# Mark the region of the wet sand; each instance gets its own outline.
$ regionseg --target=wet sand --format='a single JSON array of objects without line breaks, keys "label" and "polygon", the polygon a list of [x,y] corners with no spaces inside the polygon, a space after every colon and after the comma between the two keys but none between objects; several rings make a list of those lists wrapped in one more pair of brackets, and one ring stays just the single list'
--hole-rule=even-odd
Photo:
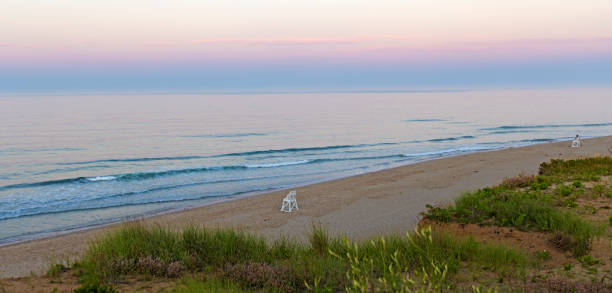
[{"label": "wet sand", "polygon": [[[612,136],[584,140],[583,148],[573,149],[568,147],[571,142],[559,142],[471,154],[434,160],[296,188],[300,211],[289,213],[279,211],[282,199],[288,191],[280,191],[148,218],[144,222],[179,228],[189,223],[214,227],[232,227],[257,233],[269,239],[285,236],[302,241],[306,240],[314,223],[321,224],[334,234],[343,234],[353,239],[361,239],[386,234],[403,233],[414,228],[427,204],[447,204],[463,192],[499,183],[505,178],[522,174],[536,174],[540,163],[556,158],[572,158],[595,155],[610,155]],[[50,262],[63,259],[73,259],[85,250],[90,241],[118,225],[112,225],[93,229],[0,247],[0,278],[25,276],[45,271]]]}]

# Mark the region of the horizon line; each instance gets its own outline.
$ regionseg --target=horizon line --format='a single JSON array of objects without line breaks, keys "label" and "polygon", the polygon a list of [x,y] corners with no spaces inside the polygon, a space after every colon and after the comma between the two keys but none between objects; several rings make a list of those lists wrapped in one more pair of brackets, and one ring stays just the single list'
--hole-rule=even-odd
[{"label": "horizon line", "polygon": [[117,95],[260,95],[264,94],[268,95],[283,94],[320,94],[327,93],[331,94],[354,93],[435,93],[437,92],[442,93],[499,90],[541,90],[564,89],[612,89],[611,87],[589,85],[579,86],[558,86],[545,85],[545,86],[496,87],[457,88],[434,88],[412,89],[345,89],[297,90],[229,90],[207,91],[189,90],[183,91],[179,90],[175,91],[170,90],[150,91],[137,90],[117,91],[98,91],[94,90],[74,91],[57,91],[25,92],[21,91],[7,92],[0,91],[0,97],[15,96],[52,96],[95,95],[108,95],[112,96]]}]

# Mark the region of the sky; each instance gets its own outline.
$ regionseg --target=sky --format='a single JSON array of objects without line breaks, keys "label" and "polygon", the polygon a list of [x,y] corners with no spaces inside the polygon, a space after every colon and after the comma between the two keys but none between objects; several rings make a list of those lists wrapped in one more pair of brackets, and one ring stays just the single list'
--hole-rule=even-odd
[{"label": "sky", "polygon": [[612,84],[612,0],[514,0],[510,1],[470,0],[385,0],[367,1],[355,0],[299,1],[245,0],[167,0],[1,0],[0,5],[0,92],[51,92],[74,91],[118,92],[125,91],[163,92],[182,91],[279,91],[451,89],[501,87],[575,87],[604,86]]}]

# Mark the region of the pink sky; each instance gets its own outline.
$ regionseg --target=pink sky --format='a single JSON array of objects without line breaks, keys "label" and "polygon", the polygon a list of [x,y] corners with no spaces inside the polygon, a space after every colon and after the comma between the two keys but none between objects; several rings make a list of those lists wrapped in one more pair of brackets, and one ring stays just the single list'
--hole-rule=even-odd
[{"label": "pink sky", "polygon": [[433,66],[460,64],[509,64],[515,62],[562,62],[570,60],[612,60],[612,0],[525,0],[503,1],[468,0],[404,1],[394,0],[366,1],[357,0],[325,1],[283,1],[261,0],[211,1],[179,0],[175,1],[137,0],[76,1],[72,0],[3,0],[0,4],[0,67],[25,71],[57,67],[90,68],[104,68],[132,66],[198,66],[214,66],[218,68],[238,68],[242,66],[270,66],[289,63],[309,66],[317,62],[324,64],[366,64],[402,66]]}]

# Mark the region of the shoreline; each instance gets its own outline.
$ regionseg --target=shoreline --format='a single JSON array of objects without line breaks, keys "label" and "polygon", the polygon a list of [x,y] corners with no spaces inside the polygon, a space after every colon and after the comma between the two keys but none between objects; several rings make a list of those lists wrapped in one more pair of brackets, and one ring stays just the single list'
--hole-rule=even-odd
[{"label": "shoreline", "polygon": [[[281,187],[273,187],[268,189],[256,191],[248,191],[228,196],[214,196],[207,202],[188,207],[171,208],[142,213],[126,217],[119,219],[115,218],[84,226],[71,228],[54,230],[0,240],[0,248],[27,242],[62,236],[67,234],[76,233],[89,230],[102,228],[123,222],[145,220],[155,217],[171,213],[176,213],[231,201],[241,200],[247,198],[275,192],[284,191],[337,180],[378,172],[386,170],[408,166],[424,162],[466,155],[477,153],[497,151],[505,149],[526,147],[535,145],[569,141],[568,138],[559,138],[544,142],[538,142],[526,145],[497,147],[489,149],[483,149],[430,158],[422,159],[406,163],[398,163],[394,164],[390,167],[386,167],[353,174],[345,175],[287,186]],[[205,199],[195,199],[187,201],[199,202]],[[587,137],[590,139],[599,137]]]},{"label": "shoreline", "polygon": [[[314,223],[319,223],[327,227],[332,234],[346,234],[349,238],[360,239],[384,234],[401,233],[413,229],[426,204],[446,204],[463,192],[494,184],[520,173],[535,173],[540,163],[555,158],[571,158],[598,154],[609,155],[608,148],[612,143],[612,136],[584,139],[585,145],[580,149],[570,149],[567,141],[537,144],[521,147],[477,152],[433,159],[396,167],[289,188],[298,190],[298,202],[301,210],[290,214],[279,212],[280,205],[287,189],[268,191],[237,198],[230,198],[184,209],[170,211],[145,217],[141,221],[177,228],[189,223],[214,227],[231,227],[259,234],[269,239],[276,239],[284,235],[304,242]],[[46,237],[0,245],[0,259],[4,260],[0,270],[0,278],[24,276],[44,271],[49,261],[74,257],[86,249],[89,242],[108,230],[122,224],[114,222],[102,226],[86,227],[78,231],[72,230]]]},{"label": "shoreline", "polygon": [[[177,213],[232,201],[240,200],[255,196],[258,196],[270,193],[283,191],[300,188],[312,185],[324,183],[331,181],[340,180],[352,177],[374,173],[386,170],[408,166],[424,162],[472,154],[476,153],[497,151],[505,149],[526,147],[541,144],[560,142],[567,141],[564,139],[556,139],[546,142],[541,142],[520,146],[509,146],[478,150],[474,151],[418,160],[412,162],[395,164],[391,167],[387,167],[371,170],[365,172],[345,175],[288,186],[257,191],[249,191],[229,196],[214,196],[210,201],[189,207],[171,208],[138,214],[120,219],[112,219],[84,226],[59,230],[55,230],[10,238],[4,240],[0,240],[0,248],[7,246],[15,245],[27,242],[40,240],[57,237],[68,234],[81,232],[89,230],[98,229],[128,221],[137,221],[144,220],[163,215],[173,213]],[[189,200],[197,202],[204,199]]]},{"label": "shoreline", "polygon": [[[69,228],[61,230],[55,230],[38,233],[30,235],[20,236],[0,240],[0,248],[27,242],[57,237],[68,234],[102,228],[124,222],[144,220],[163,215],[173,213],[177,213],[232,201],[240,200],[255,196],[258,196],[270,193],[283,191],[300,188],[312,185],[359,176],[391,169],[404,167],[424,162],[460,156],[477,153],[496,151],[504,149],[565,141],[562,139],[556,139],[549,142],[541,142],[523,146],[510,146],[479,150],[474,151],[418,160],[412,162],[395,164],[390,167],[386,167],[353,174],[345,175],[288,186],[278,188],[274,187],[269,189],[256,191],[249,191],[229,196],[213,196],[210,201],[189,207],[171,208],[133,215],[123,218],[119,220],[115,218],[81,227]],[[190,201],[196,202],[204,200],[202,199],[196,199]]]}]

